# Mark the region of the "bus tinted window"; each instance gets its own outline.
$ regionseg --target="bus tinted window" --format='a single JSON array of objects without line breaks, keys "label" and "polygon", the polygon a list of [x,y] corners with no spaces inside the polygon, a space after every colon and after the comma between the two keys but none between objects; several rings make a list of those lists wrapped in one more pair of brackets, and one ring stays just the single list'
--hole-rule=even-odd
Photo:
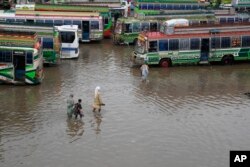
[{"label": "bus tinted window", "polygon": [[159,40],[159,51],[168,51],[168,40]]},{"label": "bus tinted window", "polygon": [[73,43],[75,39],[75,33],[73,32],[62,32],[64,31],[60,32],[61,38],[61,42],[64,43]]},{"label": "bus tinted window", "polygon": [[147,8],[147,4],[141,4],[141,9],[146,10]]},{"label": "bus tinted window", "polygon": [[16,22],[22,22],[22,23],[26,21],[23,19],[16,19]]},{"label": "bus tinted window", "polygon": [[150,31],[157,31],[157,22],[151,22],[150,25]]},{"label": "bus tinted window", "polygon": [[0,62],[3,62],[8,63],[12,62],[12,55],[11,51],[0,51]]},{"label": "bus tinted window", "polygon": [[167,8],[168,10],[172,10],[173,9],[173,5],[171,4],[167,4]]},{"label": "bus tinted window", "polygon": [[54,20],[54,25],[57,26],[63,25],[63,21],[61,20]]},{"label": "bus tinted window", "polygon": [[190,48],[191,50],[195,50],[200,49],[200,39],[198,38],[192,38],[194,39],[190,39]]},{"label": "bus tinted window", "polygon": [[211,48],[215,49],[220,48],[220,37],[213,37],[215,38],[211,38]]},{"label": "bus tinted window", "polygon": [[125,28],[124,32],[127,33],[132,33],[132,24],[125,24],[124,27],[125,25],[124,29]]},{"label": "bus tinted window", "polygon": [[53,20],[45,20],[45,23],[51,25],[53,25]]},{"label": "bus tinted window", "polygon": [[133,32],[140,32],[140,23],[139,22],[135,22],[134,24],[133,22]]},{"label": "bus tinted window", "polygon": [[44,20],[36,20],[36,23],[40,23],[43,24],[44,22]]},{"label": "bus tinted window", "polygon": [[144,22],[142,23],[141,24],[141,31],[148,31],[149,29],[149,23],[148,22]]},{"label": "bus tinted window", "polygon": [[72,21],[70,20],[64,20],[64,25],[71,25],[72,23]]},{"label": "bus tinted window", "polygon": [[106,26],[109,22],[109,18],[108,17],[104,17],[104,23]]},{"label": "bus tinted window", "polygon": [[53,49],[54,48],[53,45],[53,38],[43,38],[43,39],[42,43],[43,41],[42,45],[45,50],[45,48],[48,49]]},{"label": "bus tinted window", "polygon": [[179,44],[180,42],[179,50],[189,50],[189,39],[180,39],[180,41]]},{"label": "bus tinted window", "polygon": [[249,48],[250,44],[250,36],[242,36],[242,47],[247,47],[248,46]]},{"label": "bus tinted window", "polygon": [[170,39],[169,42],[169,49],[170,51],[179,50],[179,40],[177,39]]},{"label": "bus tinted window", "polygon": [[27,64],[32,64],[33,62],[33,58],[32,54],[33,56],[32,52],[27,52],[26,61]]},{"label": "bus tinted window", "polygon": [[163,10],[164,10],[168,9],[166,8],[166,4],[161,4],[160,8]]},{"label": "bus tinted window", "polygon": [[230,37],[221,37],[221,48],[229,48],[231,43],[231,41]]},{"label": "bus tinted window", "polygon": [[148,10],[153,10],[153,6],[155,5],[151,4],[148,4]]},{"label": "bus tinted window", "polygon": [[78,29],[81,29],[81,21],[75,20],[73,20],[73,25],[78,25]]},{"label": "bus tinted window", "polygon": [[160,10],[160,4],[155,4],[154,6],[154,10]]},{"label": "bus tinted window", "polygon": [[91,21],[91,29],[99,29],[99,22],[97,21]]},{"label": "bus tinted window", "polygon": [[149,47],[148,51],[151,52],[157,52],[157,41],[149,41]]}]

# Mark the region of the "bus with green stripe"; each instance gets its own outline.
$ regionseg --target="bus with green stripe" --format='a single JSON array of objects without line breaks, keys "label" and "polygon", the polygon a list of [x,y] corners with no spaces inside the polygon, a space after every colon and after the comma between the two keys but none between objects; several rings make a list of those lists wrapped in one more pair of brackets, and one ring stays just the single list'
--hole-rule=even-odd
[{"label": "bus with green stripe", "polygon": [[158,1],[152,0],[135,0],[134,5],[135,6],[134,9],[135,15],[140,14],[160,14],[161,11],[166,11],[173,10],[177,11],[186,10],[199,10],[204,9],[210,4],[206,1],[192,0],[156,0]]},{"label": "bus with green stripe", "polygon": [[190,64],[209,64],[212,62],[220,62],[223,64],[232,64],[236,61],[242,61],[240,60],[249,61],[250,59],[250,24],[248,23],[240,24],[228,24],[208,26],[200,26],[178,27],[172,28],[172,31],[168,30],[165,32],[146,32],[139,35],[137,44],[131,58],[134,64],[142,64],[145,62],[150,65],[159,65],[162,67],[168,67],[176,65]]},{"label": "bus with green stripe", "polygon": [[[109,6],[107,5],[97,6],[99,5],[90,5],[84,4],[79,5],[61,4],[35,4],[34,10],[37,11],[51,11],[70,12],[99,12],[102,17],[103,21],[103,37],[105,38],[109,38],[111,37],[112,21],[111,14],[109,10]],[[22,10],[23,7],[25,7],[25,5],[17,5],[18,10]]]},{"label": "bus with green stripe", "polygon": [[168,20],[177,18],[181,18],[189,20],[190,24],[213,24],[217,22],[218,22],[218,20],[215,16],[213,12],[207,11],[183,11],[179,12],[171,12],[163,14],[143,15],[139,17],[135,18],[130,17],[126,18],[120,18],[117,20],[113,35],[113,43],[116,44],[136,44],[138,36],[141,31],[158,31],[162,22]]},{"label": "bus with green stripe", "polygon": [[25,23],[13,22],[11,23],[1,23],[0,27],[1,27],[2,30],[21,31],[23,31],[36,32],[41,43],[43,58],[43,63],[47,65],[54,65],[58,64],[58,59],[60,58],[61,54],[61,41],[59,35],[59,33],[55,28],[46,26],[44,25],[32,25]]},{"label": "bus with green stripe", "polygon": [[0,31],[0,84],[13,84],[17,85],[24,84],[29,84],[33,85],[41,83],[44,77],[42,52],[41,45],[39,41],[36,33],[28,32],[4,31]]}]

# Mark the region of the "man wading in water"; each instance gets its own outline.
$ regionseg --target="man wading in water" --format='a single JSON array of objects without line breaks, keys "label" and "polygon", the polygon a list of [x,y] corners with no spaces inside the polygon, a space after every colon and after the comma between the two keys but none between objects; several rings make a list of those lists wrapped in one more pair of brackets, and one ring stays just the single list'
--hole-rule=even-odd
[{"label": "man wading in water", "polygon": [[93,107],[93,111],[94,113],[97,109],[100,113],[101,109],[101,105],[102,106],[106,105],[102,102],[102,100],[100,96],[100,88],[98,85],[95,89],[94,102]]}]

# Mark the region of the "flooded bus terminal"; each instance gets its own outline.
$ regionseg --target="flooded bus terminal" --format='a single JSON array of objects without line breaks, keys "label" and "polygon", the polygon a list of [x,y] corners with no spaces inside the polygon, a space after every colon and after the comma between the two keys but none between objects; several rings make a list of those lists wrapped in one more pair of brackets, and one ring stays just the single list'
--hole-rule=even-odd
[{"label": "flooded bus terminal", "polygon": [[[78,59],[72,60],[61,60],[57,66],[45,68],[45,77],[42,84],[35,86],[0,85],[0,167],[53,167],[60,166],[113,167],[117,166],[122,167],[132,166],[141,167],[160,167],[164,166],[177,167],[200,167],[204,166],[215,167],[229,167],[229,150],[249,150],[250,140],[249,128],[250,124],[250,99],[246,93],[250,91],[250,63],[243,63],[226,66],[219,65],[197,66],[180,66],[168,68],[151,67],[147,82],[142,82],[139,67],[131,67],[129,61],[134,46],[121,46],[113,45],[111,40],[106,39],[96,43],[80,44],[80,55]],[[84,114],[83,120],[68,119],[66,113],[66,100],[72,92],[75,101],[81,97]],[[95,86],[100,86],[102,98],[106,105],[102,108],[101,115],[96,116],[92,111],[92,106]]]}]

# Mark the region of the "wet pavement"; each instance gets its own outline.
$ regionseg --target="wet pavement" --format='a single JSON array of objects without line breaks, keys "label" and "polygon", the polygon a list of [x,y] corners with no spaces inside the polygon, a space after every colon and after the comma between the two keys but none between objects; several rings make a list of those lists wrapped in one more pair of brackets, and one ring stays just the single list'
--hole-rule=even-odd
[{"label": "wet pavement", "polygon": [[[250,92],[250,64],[246,63],[229,66],[214,65],[210,66],[194,66],[163,68],[151,67],[147,82],[141,82],[139,67],[130,68],[129,59],[133,46],[113,46],[111,40],[105,40],[99,43],[81,44],[80,59],[72,60],[61,60],[59,65],[54,67],[46,67],[45,72],[45,78],[42,84],[37,86],[20,86],[0,85],[0,167],[35,167],[77,166],[95,167],[99,166],[106,167],[125,167],[129,166],[144,167],[160,167],[164,166],[181,167],[207,166],[212,167],[229,167],[229,150],[249,150],[250,140],[250,98],[243,93]],[[82,120],[67,119],[66,110],[66,100],[71,92],[76,100],[81,97],[85,116]],[[94,92],[95,86],[100,86],[102,98],[105,104],[100,115],[95,115],[92,111]]]}]

